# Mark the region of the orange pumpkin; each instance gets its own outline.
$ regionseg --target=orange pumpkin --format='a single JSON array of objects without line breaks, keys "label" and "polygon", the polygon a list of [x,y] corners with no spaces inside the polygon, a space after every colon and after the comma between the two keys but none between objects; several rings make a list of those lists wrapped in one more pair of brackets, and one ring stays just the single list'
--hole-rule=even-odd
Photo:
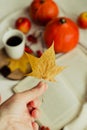
[{"label": "orange pumpkin", "polygon": [[30,6],[29,11],[30,16],[32,20],[36,23],[40,25],[46,25],[49,21],[58,16],[59,10],[58,5],[52,0],[33,0],[33,1]]},{"label": "orange pumpkin", "polygon": [[56,53],[60,52],[64,53],[69,51],[73,49],[78,43],[79,37],[79,30],[77,25],[69,18],[64,17],[61,17],[57,18],[49,22],[45,29],[44,34],[44,40],[48,48],[49,47],[50,47],[54,40],[54,48]]}]

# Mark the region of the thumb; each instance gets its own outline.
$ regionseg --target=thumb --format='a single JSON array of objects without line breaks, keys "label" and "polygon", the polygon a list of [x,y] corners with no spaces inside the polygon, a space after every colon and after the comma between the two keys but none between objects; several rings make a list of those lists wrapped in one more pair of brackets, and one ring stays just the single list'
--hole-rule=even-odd
[{"label": "thumb", "polygon": [[43,94],[47,88],[47,87],[46,83],[42,82],[39,82],[36,86],[29,90],[22,93],[21,94],[22,98],[22,102],[26,103],[26,104],[31,101],[35,99]]}]

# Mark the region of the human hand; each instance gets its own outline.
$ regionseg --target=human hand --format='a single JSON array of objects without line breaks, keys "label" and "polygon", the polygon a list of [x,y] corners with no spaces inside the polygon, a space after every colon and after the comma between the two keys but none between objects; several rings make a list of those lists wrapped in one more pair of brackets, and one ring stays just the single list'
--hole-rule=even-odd
[{"label": "human hand", "polygon": [[15,94],[0,106],[0,130],[38,130],[38,125],[35,121],[35,120],[38,116],[39,114],[39,110],[40,102],[38,98],[44,93],[47,88],[47,85],[44,83],[40,82],[37,86],[30,90],[16,94]]}]

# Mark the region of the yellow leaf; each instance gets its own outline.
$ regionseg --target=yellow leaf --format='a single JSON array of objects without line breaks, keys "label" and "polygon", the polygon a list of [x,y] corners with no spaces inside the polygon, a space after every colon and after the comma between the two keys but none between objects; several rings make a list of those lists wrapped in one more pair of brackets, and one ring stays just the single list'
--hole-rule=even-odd
[{"label": "yellow leaf", "polygon": [[24,74],[27,73],[29,64],[29,62],[28,58],[25,53],[24,54],[21,58],[17,60],[13,59],[9,59],[9,63],[8,67],[10,68],[12,72],[17,69],[18,69],[24,73]]},{"label": "yellow leaf", "polygon": [[52,43],[52,46],[44,52],[40,58],[38,58],[32,55],[26,53],[27,56],[29,60],[32,70],[33,71],[25,76],[32,76],[43,79],[51,81],[52,81],[56,80],[53,78],[62,71],[65,67],[56,65],[55,59],[55,55],[54,46]]}]

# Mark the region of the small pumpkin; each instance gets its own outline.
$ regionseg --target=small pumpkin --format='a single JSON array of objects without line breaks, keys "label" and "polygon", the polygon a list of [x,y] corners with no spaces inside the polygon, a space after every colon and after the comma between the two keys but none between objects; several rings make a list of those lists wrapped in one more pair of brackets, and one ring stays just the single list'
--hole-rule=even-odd
[{"label": "small pumpkin", "polygon": [[30,6],[29,11],[30,16],[32,20],[36,23],[40,25],[46,25],[49,21],[58,16],[59,12],[59,9],[57,4],[52,0],[33,0],[33,1]]},{"label": "small pumpkin", "polygon": [[79,30],[77,24],[70,19],[71,18],[64,17],[61,17],[57,18],[49,22],[46,27],[44,33],[44,37],[43,35],[44,39],[45,43],[46,43],[47,47],[50,47],[53,42],[54,42],[54,48],[56,53],[61,53],[59,52],[64,53],[65,53],[71,50],[78,44],[79,38]]}]

